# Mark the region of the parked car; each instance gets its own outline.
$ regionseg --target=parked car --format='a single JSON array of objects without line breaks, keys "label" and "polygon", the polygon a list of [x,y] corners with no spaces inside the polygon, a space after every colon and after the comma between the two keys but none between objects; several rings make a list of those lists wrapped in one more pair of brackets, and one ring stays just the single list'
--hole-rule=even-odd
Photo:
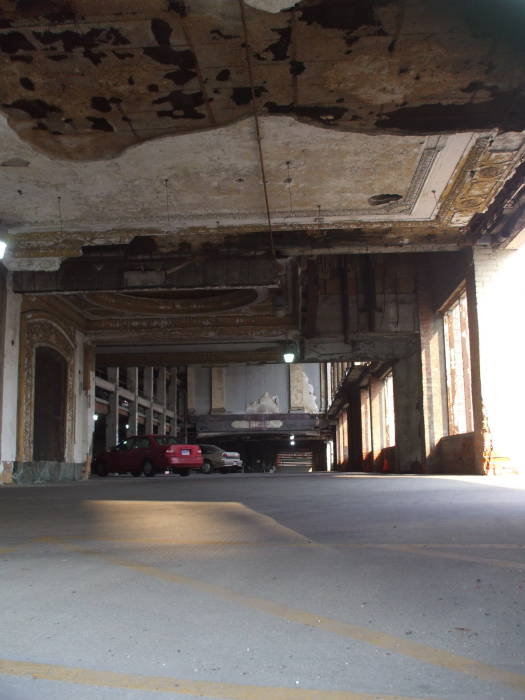
[{"label": "parked car", "polygon": [[243,471],[243,463],[238,452],[226,451],[219,446],[206,444],[201,444],[200,446],[204,460],[201,470],[205,474],[213,473],[217,469],[222,473]]},{"label": "parked car", "polygon": [[144,475],[150,477],[157,473],[168,470],[187,477],[192,469],[199,470],[203,464],[203,458],[200,447],[194,444],[180,444],[175,437],[167,435],[142,435],[130,437],[98,456],[95,462],[95,473],[101,476],[106,476],[109,472],[124,473],[130,472],[134,476]]}]

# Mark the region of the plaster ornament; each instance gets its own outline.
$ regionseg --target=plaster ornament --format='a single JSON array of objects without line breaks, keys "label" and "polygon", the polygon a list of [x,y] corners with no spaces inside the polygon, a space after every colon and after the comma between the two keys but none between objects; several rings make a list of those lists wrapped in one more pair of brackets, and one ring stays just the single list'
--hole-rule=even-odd
[{"label": "plaster ornament", "polygon": [[277,13],[283,10],[288,9],[292,7],[297,4],[298,0],[245,0],[246,4],[260,10],[272,13]]},{"label": "plaster ornament", "polygon": [[248,404],[246,409],[246,413],[279,413],[280,411],[278,396],[270,396],[268,392],[264,392],[264,394],[258,399]]},{"label": "plaster ornament", "polygon": [[304,402],[304,408],[307,413],[319,413],[319,409],[317,403],[316,398],[312,384],[309,383],[305,374]]}]

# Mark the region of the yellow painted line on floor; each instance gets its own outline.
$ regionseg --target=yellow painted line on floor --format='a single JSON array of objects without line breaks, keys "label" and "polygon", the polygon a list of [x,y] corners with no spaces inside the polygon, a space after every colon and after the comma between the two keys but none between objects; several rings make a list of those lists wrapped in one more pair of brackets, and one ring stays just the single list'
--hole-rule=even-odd
[{"label": "yellow painted line on floor", "polygon": [[81,685],[153,692],[177,694],[231,700],[415,700],[423,700],[416,698],[409,698],[395,695],[354,693],[347,691],[319,690],[268,686],[256,686],[204,681],[185,680],[159,676],[150,676],[101,671],[55,665],[0,659],[0,674],[37,679],[70,683]]},{"label": "yellow painted line on floor", "polygon": [[[293,542],[277,541],[222,540],[182,540],[171,538],[128,538],[112,537],[78,536],[73,535],[61,537],[60,541],[72,542],[76,541],[97,542],[123,544],[168,545],[178,547],[246,547],[323,547],[323,545],[307,539]],[[57,538],[51,537],[41,537],[34,540],[35,543],[44,542],[56,542]]]},{"label": "yellow painted line on floor", "polygon": [[387,543],[365,542],[347,542],[341,541],[327,542],[322,543],[332,546],[355,548],[382,547],[402,546],[420,548],[473,549],[517,549],[515,550],[525,549],[525,544],[485,543],[449,543],[445,542],[437,543],[406,543],[398,544],[385,542]]},{"label": "yellow painted line on floor", "polygon": [[517,549],[515,550],[525,549],[525,544],[521,544],[487,543],[473,543],[468,544],[462,543],[463,544],[453,543],[433,543],[431,544],[417,544],[411,546],[424,547],[449,548],[456,549]]},{"label": "yellow painted line on floor", "polygon": [[437,558],[444,558],[453,560],[507,568],[523,572],[525,569],[525,562],[522,562],[475,556],[466,554],[459,554],[431,549],[425,549],[421,547],[408,545],[390,545],[375,545],[373,546],[391,551],[400,552]]},{"label": "yellow painted line on floor", "polygon": [[424,644],[410,641],[404,638],[372,630],[368,628],[317,615],[268,600],[235,592],[231,589],[180,575],[155,566],[147,565],[107,555],[102,552],[85,549],[56,541],[67,549],[87,555],[94,556],[114,565],[126,568],[163,581],[184,585],[227,601],[239,604],[285,620],[362,642],[430,664],[486,681],[500,683],[525,693],[525,675],[507,671],[478,661]]}]

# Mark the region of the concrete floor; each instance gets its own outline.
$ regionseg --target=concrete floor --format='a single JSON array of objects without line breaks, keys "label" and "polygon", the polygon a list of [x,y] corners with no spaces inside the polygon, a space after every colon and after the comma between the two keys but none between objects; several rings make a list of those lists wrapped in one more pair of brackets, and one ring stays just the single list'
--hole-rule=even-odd
[{"label": "concrete floor", "polygon": [[317,475],[245,475],[138,478],[117,477],[73,484],[0,489],[0,700],[151,700],[160,698],[325,699],[417,698],[515,700],[525,696],[525,484],[511,479],[321,474]]}]

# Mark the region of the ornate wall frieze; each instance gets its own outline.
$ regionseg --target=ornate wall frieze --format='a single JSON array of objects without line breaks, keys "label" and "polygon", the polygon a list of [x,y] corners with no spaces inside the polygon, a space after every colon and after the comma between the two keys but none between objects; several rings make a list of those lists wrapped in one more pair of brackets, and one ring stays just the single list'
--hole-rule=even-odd
[{"label": "ornate wall frieze", "polygon": [[454,226],[464,226],[468,224],[474,214],[485,211],[503,183],[524,158],[524,153],[518,149],[512,148],[505,150],[491,148],[492,138],[488,137],[483,137],[478,139],[466,158],[452,186],[447,193],[439,210],[439,217],[442,222]]}]

